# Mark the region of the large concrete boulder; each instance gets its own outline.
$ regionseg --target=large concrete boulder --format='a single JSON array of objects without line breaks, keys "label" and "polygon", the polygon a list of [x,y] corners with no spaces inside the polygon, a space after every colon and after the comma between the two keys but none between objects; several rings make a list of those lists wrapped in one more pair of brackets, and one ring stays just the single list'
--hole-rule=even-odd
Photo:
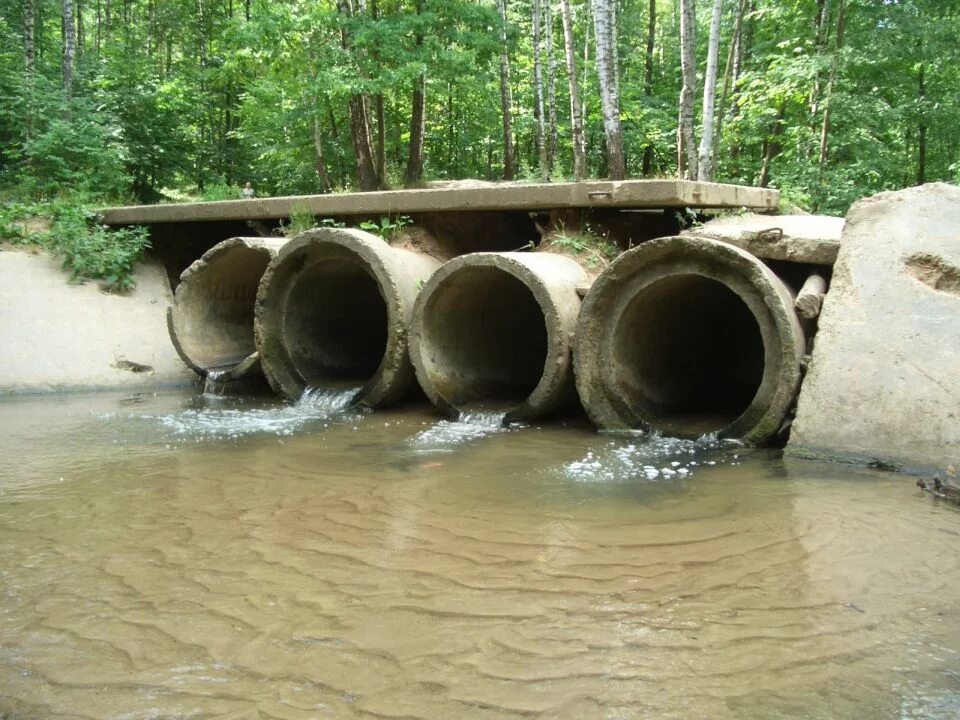
[{"label": "large concrete boulder", "polygon": [[803,385],[789,447],[790,453],[864,462],[881,461],[911,467],[940,467],[960,461],[960,188],[944,184],[932,184],[902,191],[885,193],[857,202],[849,211],[830,289],[825,301],[809,373]]}]

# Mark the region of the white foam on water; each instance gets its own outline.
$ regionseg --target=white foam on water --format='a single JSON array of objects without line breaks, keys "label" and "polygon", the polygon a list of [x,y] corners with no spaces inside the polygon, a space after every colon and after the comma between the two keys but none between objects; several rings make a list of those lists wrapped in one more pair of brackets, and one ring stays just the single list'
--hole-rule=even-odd
[{"label": "white foam on water", "polygon": [[638,479],[649,481],[667,480],[691,477],[699,467],[717,465],[716,450],[741,446],[737,441],[717,439],[716,434],[708,434],[694,440],[676,438],[638,431],[630,435],[628,439],[620,438],[611,440],[602,448],[588,450],[582,459],[565,464],[560,473],[568,479],[579,482],[619,482]]},{"label": "white foam on water", "polygon": [[458,445],[490,435],[509,431],[514,425],[508,427],[504,425],[506,411],[475,410],[461,411],[456,421],[441,420],[409,440],[409,444],[419,451],[436,451],[451,450]]},{"label": "white foam on water", "polygon": [[280,436],[288,436],[307,425],[325,419],[331,419],[344,413],[357,395],[359,387],[347,388],[308,388],[296,403],[267,408],[236,409],[215,407],[185,410],[179,413],[158,417],[160,424],[172,431],[175,435],[200,438],[234,438],[257,434],[274,434]]}]

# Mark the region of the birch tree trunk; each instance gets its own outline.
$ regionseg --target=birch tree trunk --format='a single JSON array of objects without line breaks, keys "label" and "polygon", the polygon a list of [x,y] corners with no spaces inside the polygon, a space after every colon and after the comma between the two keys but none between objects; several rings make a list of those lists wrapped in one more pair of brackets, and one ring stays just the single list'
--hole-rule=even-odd
[{"label": "birch tree trunk", "polygon": [[680,95],[678,133],[678,173],[681,178],[693,179],[697,178],[697,150],[694,129],[694,106],[696,91],[696,20],[694,0],[680,0],[681,68],[683,82]]},{"label": "birch tree trunk", "polygon": [[507,35],[507,19],[506,14],[507,0],[498,0],[497,6],[500,17],[500,86],[503,135],[503,180],[514,180],[515,174],[515,161],[512,131],[512,91],[510,81],[510,74]]},{"label": "birch tree trunk", "polygon": [[570,99],[573,152],[573,162],[574,180],[583,181],[587,175],[587,169],[579,84],[577,75],[576,60],[570,5],[570,0],[561,0],[561,10],[564,33],[565,50]]},{"label": "birch tree trunk", "polygon": [[720,28],[723,0],[714,0],[708,47],[707,63],[704,80],[704,89],[702,113],[703,123],[699,153],[697,180],[711,182],[713,178],[713,150],[715,97],[718,59]]},{"label": "birch tree trunk", "polygon": [[73,81],[74,63],[76,48],[76,30],[73,0],[63,0],[63,24],[64,32],[63,55],[63,85],[68,102],[72,100],[73,92]]},{"label": "birch tree trunk", "polygon": [[535,141],[541,180],[545,182],[549,180],[549,163],[545,140],[545,127],[541,54],[540,44],[541,40],[541,0],[532,0],[532,6],[533,52],[534,74],[534,110],[536,125]]},{"label": "birch tree trunk", "polygon": [[596,43],[596,57],[608,161],[609,174],[612,180],[623,180],[626,176],[623,147],[619,100],[616,42],[616,26],[614,0],[592,0]]},{"label": "birch tree trunk", "polygon": [[552,0],[545,0],[545,36],[547,60],[547,105],[548,135],[547,148],[548,164],[551,171],[554,166],[558,143],[558,132],[556,102],[556,60],[554,50]]}]

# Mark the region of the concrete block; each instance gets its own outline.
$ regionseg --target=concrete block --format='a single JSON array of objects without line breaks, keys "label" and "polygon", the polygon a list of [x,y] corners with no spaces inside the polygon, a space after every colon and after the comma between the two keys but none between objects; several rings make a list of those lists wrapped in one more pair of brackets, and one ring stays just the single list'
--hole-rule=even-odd
[{"label": "concrete block", "polygon": [[877,460],[912,467],[942,467],[960,461],[960,188],[945,184],[932,184],[901,191],[884,193],[858,202],[850,208],[830,288],[825,300],[809,372],[803,385],[788,449],[790,453],[864,462]]},{"label": "concrete block", "polygon": [[718,218],[684,231],[682,235],[718,240],[739,247],[758,258],[826,265],[833,265],[839,251],[844,218],[812,215],[785,215],[779,216],[748,214]]}]

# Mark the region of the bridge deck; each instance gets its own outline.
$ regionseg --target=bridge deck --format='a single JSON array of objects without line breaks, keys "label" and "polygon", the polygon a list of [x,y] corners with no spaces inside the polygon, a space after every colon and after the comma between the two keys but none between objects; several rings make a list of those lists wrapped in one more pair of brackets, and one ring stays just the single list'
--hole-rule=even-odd
[{"label": "bridge deck", "polygon": [[339,216],[470,211],[547,210],[570,208],[605,208],[634,209],[679,207],[723,209],[746,208],[761,212],[777,210],[780,192],[770,189],[680,180],[659,179],[651,180],[570,182],[545,184],[483,183],[467,186],[455,183],[450,187],[435,187],[426,189],[279,197],[259,199],[117,207],[103,210],[104,222],[109,225],[285,219],[294,213],[309,212],[317,216]]}]

